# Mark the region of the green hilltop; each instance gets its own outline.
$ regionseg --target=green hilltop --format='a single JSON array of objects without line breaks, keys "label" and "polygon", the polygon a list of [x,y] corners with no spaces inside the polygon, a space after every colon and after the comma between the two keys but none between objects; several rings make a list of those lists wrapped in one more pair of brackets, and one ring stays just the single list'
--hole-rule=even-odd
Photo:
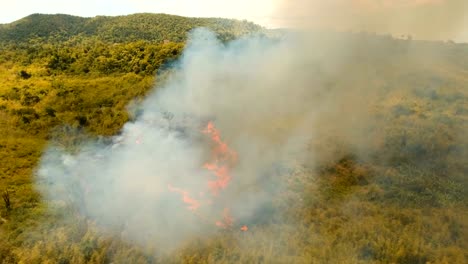
[{"label": "green hilltop", "polygon": [[217,33],[221,39],[229,40],[244,34],[261,30],[261,27],[251,22],[219,18],[192,18],[163,14],[157,14],[144,13],[124,16],[99,16],[91,18],[87,18],[61,14],[52,15],[38,14],[31,15],[9,24],[0,25],[0,42],[9,43],[27,43],[34,39],[45,42],[54,43],[58,41],[65,41],[75,39],[94,39],[110,43],[115,43],[130,42],[138,40],[144,40],[154,42],[160,42],[166,40],[176,42],[184,41],[186,37],[186,33],[195,28],[200,27],[206,27]]}]

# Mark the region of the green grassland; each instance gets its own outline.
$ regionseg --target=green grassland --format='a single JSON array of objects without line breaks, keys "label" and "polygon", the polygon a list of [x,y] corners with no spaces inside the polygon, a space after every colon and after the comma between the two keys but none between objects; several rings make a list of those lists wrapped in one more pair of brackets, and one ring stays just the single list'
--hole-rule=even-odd
[{"label": "green grassland", "polygon": [[265,209],[264,218],[251,225],[249,232],[242,233],[237,230],[221,230],[214,236],[193,239],[171,254],[159,254],[156,245],[136,246],[121,239],[118,230],[101,231],[96,225],[73,210],[55,210],[44,204],[33,183],[34,171],[44,149],[51,140],[70,147],[84,136],[115,135],[131,117],[127,110],[128,104],[142,99],[165,76],[155,74],[169,67],[183,51],[186,32],[201,25],[211,28],[225,41],[263,29],[250,23],[219,19],[194,19],[163,15],[142,14],[123,17],[82,18],[62,15],[33,15],[0,28],[0,190],[3,194],[0,206],[0,262],[5,263],[468,263],[468,163],[468,45],[450,43],[403,40],[364,34],[351,34],[356,65],[345,65],[339,79],[330,79],[326,85],[333,89],[359,77],[355,84],[375,87],[376,94],[371,116],[380,121],[377,135],[368,147],[368,158],[363,158],[352,148],[340,145],[332,138],[320,137],[319,142],[309,142],[315,148],[324,149],[332,158],[319,159],[314,168],[305,162],[276,173],[287,186]]}]

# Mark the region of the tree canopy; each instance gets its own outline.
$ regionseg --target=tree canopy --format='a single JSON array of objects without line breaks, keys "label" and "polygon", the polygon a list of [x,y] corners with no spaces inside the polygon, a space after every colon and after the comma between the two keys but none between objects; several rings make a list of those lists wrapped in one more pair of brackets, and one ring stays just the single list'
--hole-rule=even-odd
[{"label": "tree canopy", "polygon": [[173,42],[183,42],[186,38],[186,33],[195,28],[205,27],[217,33],[221,40],[231,40],[244,34],[261,31],[262,27],[250,22],[230,19],[216,18],[191,18],[172,15],[143,13],[124,16],[99,16],[91,18],[86,18],[61,14],[52,15],[38,14],[33,14],[12,23],[0,25],[0,43],[17,44],[27,44],[33,41],[39,41],[43,43],[55,43],[59,41],[72,41],[93,39],[109,43],[126,43],[141,40],[152,42],[162,42],[166,40]]}]

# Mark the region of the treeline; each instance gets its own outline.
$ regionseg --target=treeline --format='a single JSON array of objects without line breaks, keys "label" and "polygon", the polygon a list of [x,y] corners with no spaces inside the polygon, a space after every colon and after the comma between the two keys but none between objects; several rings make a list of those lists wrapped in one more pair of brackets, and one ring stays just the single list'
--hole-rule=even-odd
[{"label": "treeline", "polygon": [[213,18],[192,18],[170,15],[144,13],[125,16],[117,16],[113,17],[103,16],[88,18],[60,14],[54,15],[34,14],[9,24],[0,25],[0,43],[7,44],[16,44],[27,43],[34,39],[38,40],[44,43],[53,43],[62,42],[74,39],[85,40],[90,38],[99,40],[108,43],[123,43],[144,40],[151,42],[162,42],[166,40],[174,42],[183,42],[186,38],[186,33],[195,28],[202,27],[208,28],[216,33],[221,40],[228,41],[245,34],[262,30],[262,27],[250,22],[229,19]]},{"label": "treeline", "polygon": [[[96,73],[100,74],[127,73],[133,72],[137,74],[152,75],[166,62],[170,61],[178,57],[182,52],[184,44],[171,42],[161,43],[151,43],[143,40],[134,42],[124,43],[118,43],[110,45],[98,40],[94,40],[72,45],[68,43],[48,44],[36,44],[23,49],[7,47],[3,47],[4,52],[0,55],[0,61],[16,60],[24,66],[30,65],[35,63],[44,66],[46,75],[57,74],[81,74]],[[30,74],[23,72],[22,77],[27,79]]]},{"label": "treeline", "polygon": [[51,127],[61,124],[70,124],[76,127],[87,127],[92,131],[98,134],[111,134],[116,132],[127,119],[126,104],[134,98],[144,95],[153,85],[155,72],[169,66],[182,52],[185,44],[172,42],[158,43],[151,43],[144,40],[126,43],[107,44],[98,40],[89,40],[73,44],[66,42],[51,44],[41,44],[36,42],[29,46],[20,47],[4,46],[0,55],[0,64],[4,71],[3,77],[9,80],[0,85],[0,109],[14,125],[32,134],[45,134]]}]

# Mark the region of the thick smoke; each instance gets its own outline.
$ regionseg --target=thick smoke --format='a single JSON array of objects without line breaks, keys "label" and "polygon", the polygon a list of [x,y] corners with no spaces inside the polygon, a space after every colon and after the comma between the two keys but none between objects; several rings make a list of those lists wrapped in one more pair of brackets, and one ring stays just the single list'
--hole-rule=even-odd
[{"label": "thick smoke", "polygon": [[[179,63],[162,86],[145,99],[135,110],[135,119],[125,125],[119,135],[111,138],[86,142],[73,152],[52,146],[46,151],[38,171],[38,185],[40,190],[51,203],[63,202],[72,206],[89,219],[104,227],[119,231],[123,238],[140,243],[154,243],[158,246],[172,248],[189,238],[209,234],[223,228],[215,223],[226,219],[226,209],[233,220],[231,228],[239,229],[242,225],[256,223],[263,206],[271,200],[281,186],[276,178],[275,168],[290,166],[291,161],[314,163],[319,155],[309,149],[309,143],[324,136],[337,135],[346,142],[354,142],[355,150],[359,151],[370,136],[367,112],[372,93],[359,84],[366,80],[355,77],[336,81],[354,82],[344,90],[328,83],[327,78],[349,70],[342,67],[343,60],[349,56],[346,51],[333,55],[320,47],[320,39],[293,34],[279,38],[251,37],[223,44],[210,32],[202,29],[192,32],[185,52]],[[203,131],[210,121],[220,130],[221,140],[237,153],[237,161],[229,166],[232,179],[227,187],[216,194],[210,192],[206,182],[216,177],[202,165],[213,159],[212,152],[214,142]],[[334,154],[332,149],[321,149],[320,157],[325,158]],[[190,209],[189,199],[197,199],[201,205],[195,210]],[[326,44],[344,45],[338,40]]]}]

